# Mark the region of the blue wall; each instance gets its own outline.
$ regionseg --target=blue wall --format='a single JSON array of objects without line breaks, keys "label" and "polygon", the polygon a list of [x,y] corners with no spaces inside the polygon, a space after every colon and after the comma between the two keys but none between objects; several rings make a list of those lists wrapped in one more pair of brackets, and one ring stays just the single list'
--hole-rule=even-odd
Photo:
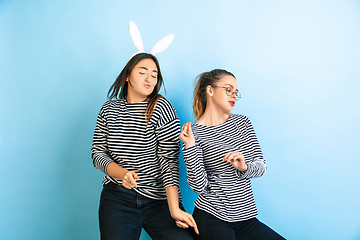
[{"label": "blue wall", "polygon": [[[289,239],[360,239],[359,149],[360,57],[360,2],[355,0],[333,1],[310,0],[296,1],[183,1],[64,1],[12,1],[2,0],[0,6],[0,239],[99,239],[97,212],[103,174],[92,166],[90,151],[97,113],[106,99],[107,91],[135,49],[127,30],[129,19],[138,24],[147,52],[163,36],[173,32],[176,38],[166,51],[158,55],[167,88],[167,98],[175,105],[182,123],[191,120],[191,100],[193,79],[200,73],[215,68],[226,68],[236,74],[243,98],[236,105],[233,112],[247,115],[252,121],[268,164],[268,172],[262,177],[252,182],[261,220]],[[181,186],[187,210],[192,212],[195,195],[187,185],[184,165],[181,159]],[[149,239],[144,232],[141,239]]]}]

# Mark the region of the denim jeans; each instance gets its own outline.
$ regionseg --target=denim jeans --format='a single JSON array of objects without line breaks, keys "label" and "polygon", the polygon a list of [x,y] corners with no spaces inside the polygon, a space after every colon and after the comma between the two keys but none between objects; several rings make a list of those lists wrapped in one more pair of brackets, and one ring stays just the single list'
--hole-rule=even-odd
[{"label": "denim jeans", "polygon": [[193,214],[193,216],[197,224],[200,234],[196,239],[203,240],[283,240],[285,239],[273,230],[261,222],[257,218],[253,218],[248,220],[236,222],[227,222],[223,221],[208,213],[195,207]]},{"label": "denim jeans", "polygon": [[[99,211],[99,221],[101,240],[139,240],[142,228],[146,231],[153,240],[163,240],[167,239],[176,240],[194,240],[191,232],[193,228],[185,229],[177,227],[175,220],[171,217],[168,206],[167,200],[156,200],[148,198],[139,194],[133,190],[128,189],[122,186],[119,186],[113,183],[109,183],[103,187],[100,200]],[[183,205],[179,203],[180,208],[184,210]]]}]

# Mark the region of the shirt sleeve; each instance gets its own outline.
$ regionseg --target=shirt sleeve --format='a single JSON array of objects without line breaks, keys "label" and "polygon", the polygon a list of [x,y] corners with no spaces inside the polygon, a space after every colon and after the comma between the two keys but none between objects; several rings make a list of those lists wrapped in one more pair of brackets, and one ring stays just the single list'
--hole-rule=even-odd
[{"label": "shirt sleeve", "polygon": [[196,142],[196,145],[187,149],[183,149],[183,151],[184,159],[187,171],[187,180],[190,187],[195,193],[200,194],[204,192],[210,187],[206,171],[204,166],[203,159],[202,149],[200,145]]},{"label": "shirt sleeve", "polygon": [[164,187],[172,186],[179,187],[179,160],[178,160],[180,149],[180,141],[179,137],[180,131],[180,122],[177,117],[172,120],[161,126],[158,132],[158,146],[157,153],[159,160],[163,182]]},{"label": "shirt sleeve", "polygon": [[245,130],[246,136],[248,140],[251,144],[253,148],[253,155],[249,158],[245,158],[245,163],[247,164],[248,168],[246,172],[243,172],[236,169],[237,174],[240,178],[244,178],[247,179],[261,177],[265,172],[267,168],[265,158],[264,160],[263,155],[255,132],[250,120],[246,117],[244,118],[246,128]]},{"label": "shirt sleeve", "polygon": [[107,174],[106,170],[109,163],[113,162],[113,161],[109,155],[108,147],[107,143],[108,133],[108,128],[107,123],[104,112],[104,107],[102,107],[102,108],[99,114],[98,113],[97,121],[94,133],[93,140],[92,148],[91,150],[93,162],[94,167],[100,170],[106,174]]}]

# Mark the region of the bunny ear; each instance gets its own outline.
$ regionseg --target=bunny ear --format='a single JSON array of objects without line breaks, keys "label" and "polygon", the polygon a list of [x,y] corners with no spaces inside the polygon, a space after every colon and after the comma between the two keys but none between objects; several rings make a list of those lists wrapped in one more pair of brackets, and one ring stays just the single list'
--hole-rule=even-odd
[{"label": "bunny ear", "polygon": [[134,45],[139,52],[143,52],[144,50],[144,48],[140,33],[135,23],[131,21],[129,23],[129,27],[128,27],[130,35],[131,35],[132,40],[134,44]]},{"label": "bunny ear", "polygon": [[170,44],[173,40],[174,38],[174,34],[169,34],[169,35],[163,38],[155,44],[155,45],[152,49],[150,53],[155,56],[156,54],[165,50]]}]

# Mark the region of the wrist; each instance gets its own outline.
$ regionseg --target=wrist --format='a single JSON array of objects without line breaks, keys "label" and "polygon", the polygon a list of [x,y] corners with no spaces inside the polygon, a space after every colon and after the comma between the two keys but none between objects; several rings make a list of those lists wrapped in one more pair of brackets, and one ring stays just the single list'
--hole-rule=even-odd
[{"label": "wrist", "polygon": [[173,207],[169,207],[170,214],[172,217],[177,216],[179,211],[181,211],[181,209],[177,206],[171,206]]},{"label": "wrist", "polygon": [[248,166],[245,162],[243,167],[242,165],[242,167],[237,170],[239,170],[245,173],[248,169]]},{"label": "wrist", "polygon": [[168,200],[168,205],[170,213],[178,211],[180,208],[179,209],[179,205],[178,201],[169,201],[169,198]]},{"label": "wrist", "polygon": [[123,169],[122,173],[121,171],[120,180],[122,180],[123,182],[125,175],[130,171],[126,169]]},{"label": "wrist", "polygon": [[190,142],[192,143],[185,144],[185,149],[191,148],[191,147],[195,146],[195,142]]}]

